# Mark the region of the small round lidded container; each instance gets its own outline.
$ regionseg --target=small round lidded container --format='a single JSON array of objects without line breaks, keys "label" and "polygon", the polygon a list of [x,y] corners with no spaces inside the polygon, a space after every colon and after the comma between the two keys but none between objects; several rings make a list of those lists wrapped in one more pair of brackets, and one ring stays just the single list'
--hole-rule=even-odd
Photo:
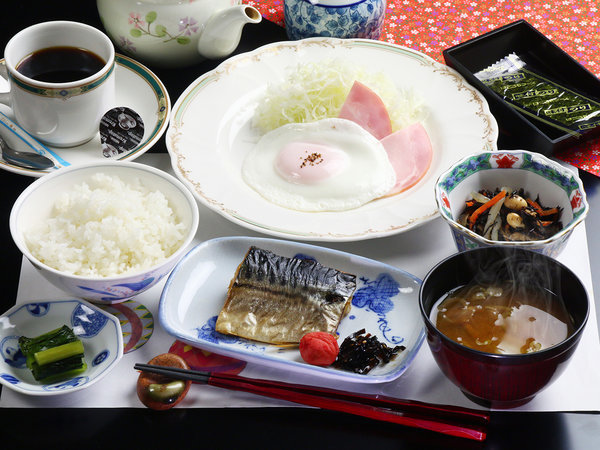
[{"label": "small round lidded container", "polygon": [[[513,247],[531,250],[553,257],[557,256],[563,249],[574,228],[585,219],[589,209],[582,181],[572,170],[540,154],[523,150],[499,151],[477,153],[462,159],[440,175],[435,186],[435,197],[440,214],[450,227],[457,247],[459,251],[490,246]],[[492,191],[506,186],[514,191],[521,189],[532,198],[538,198],[541,205],[560,208],[562,228],[551,236],[540,240],[495,240],[483,236],[459,222],[460,217],[465,209],[467,201],[472,198],[472,194],[484,189]]]},{"label": "small round lidded container", "polygon": [[288,37],[292,40],[314,37],[320,37],[379,39],[383,26],[386,9],[386,0],[284,0],[284,12],[285,26]]}]

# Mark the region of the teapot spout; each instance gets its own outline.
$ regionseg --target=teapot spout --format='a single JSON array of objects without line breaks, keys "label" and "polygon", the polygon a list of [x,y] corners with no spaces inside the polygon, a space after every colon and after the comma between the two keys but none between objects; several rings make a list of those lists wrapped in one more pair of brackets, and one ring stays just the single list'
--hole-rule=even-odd
[{"label": "teapot spout", "polygon": [[238,5],[215,13],[209,20],[199,39],[198,46],[198,51],[204,58],[215,59],[225,57],[232,53],[237,47],[239,43],[244,25],[248,23],[259,23],[262,19],[260,12],[255,8],[249,5]]}]

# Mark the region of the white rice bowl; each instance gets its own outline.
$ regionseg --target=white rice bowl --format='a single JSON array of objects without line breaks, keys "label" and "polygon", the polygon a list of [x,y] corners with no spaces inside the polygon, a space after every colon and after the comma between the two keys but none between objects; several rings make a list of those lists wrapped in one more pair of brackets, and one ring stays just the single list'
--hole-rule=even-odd
[{"label": "white rice bowl", "polygon": [[90,180],[74,186],[71,192],[64,192],[55,201],[51,216],[44,221],[34,224],[25,234],[26,243],[32,254],[40,261],[60,271],[76,275],[110,277],[147,269],[159,263],[175,252],[181,245],[185,237],[185,226],[174,213],[169,205],[168,200],[160,191],[144,185],[138,177],[128,181],[100,172],[93,175]]},{"label": "white rice bowl", "polygon": [[198,226],[198,211],[196,202],[189,191],[177,179],[162,171],[139,163],[107,161],[103,163],[64,168],[38,179],[25,190],[14,204],[10,219],[11,234],[18,248],[47,279],[64,291],[97,303],[114,303],[126,300],[151,287],[170,271],[191,243]]}]

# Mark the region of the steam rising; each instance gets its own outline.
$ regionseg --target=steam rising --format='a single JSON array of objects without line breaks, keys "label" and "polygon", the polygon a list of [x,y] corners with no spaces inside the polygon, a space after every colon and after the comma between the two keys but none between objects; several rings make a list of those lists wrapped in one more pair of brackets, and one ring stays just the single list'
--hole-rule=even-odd
[{"label": "steam rising", "polygon": [[440,331],[452,339],[468,347],[491,353],[527,353],[544,349],[560,343],[573,331],[573,322],[560,297],[560,268],[547,263],[545,257],[532,252],[506,252],[497,251],[497,259],[467,258],[469,268],[455,267],[457,272],[476,273],[472,280],[465,280],[465,285],[448,293],[434,305],[430,317]]}]

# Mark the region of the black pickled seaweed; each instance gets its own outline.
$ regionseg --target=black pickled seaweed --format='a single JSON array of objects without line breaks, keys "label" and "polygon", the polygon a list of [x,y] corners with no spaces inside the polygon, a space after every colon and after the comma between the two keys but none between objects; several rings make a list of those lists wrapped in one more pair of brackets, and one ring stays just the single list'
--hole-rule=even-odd
[{"label": "black pickled seaweed", "polygon": [[366,374],[375,367],[381,364],[385,364],[392,360],[399,352],[405,350],[405,346],[398,346],[390,347],[379,341],[377,337],[370,334],[364,328],[345,338],[340,347],[338,356],[335,362],[333,363],[333,367],[361,374]]},{"label": "black pickled seaweed", "polygon": [[293,288],[300,287],[329,292],[324,299],[331,302],[343,302],[355,292],[357,276],[324,266],[315,260],[303,258],[288,258],[253,246],[249,250],[240,268],[236,282],[238,285],[245,284],[264,283],[284,285]]}]

